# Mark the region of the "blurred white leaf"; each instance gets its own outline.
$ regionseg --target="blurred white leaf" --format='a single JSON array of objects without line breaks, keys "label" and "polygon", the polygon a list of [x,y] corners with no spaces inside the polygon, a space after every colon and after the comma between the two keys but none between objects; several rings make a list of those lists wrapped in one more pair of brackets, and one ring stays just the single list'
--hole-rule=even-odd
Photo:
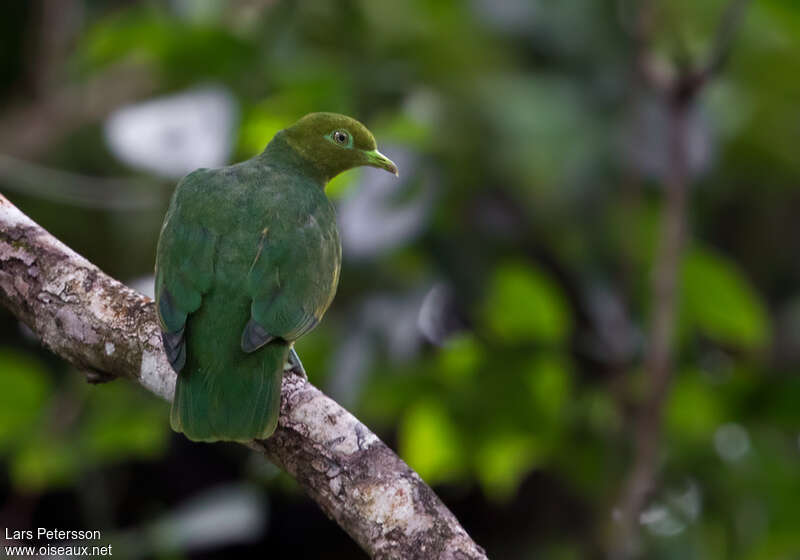
[{"label": "blurred white leaf", "polygon": [[649,507],[640,514],[640,522],[651,534],[664,537],[669,537],[674,536],[682,532],[686,529],[686,524],[675,516],[667,507],[657,502]]},{"label": "blurred white leaf", "polygon": [[366,297],[358,312],[358,318],[348,331],[348,335],[339,346],[334,358],[334,371],[327,390],[336,400],[344,404],[351,404],[356,401],[364,385],[363,381],[377,357],[378,344],[382,344],[391,360],[398,362],[410,359],[418,354],[423,340],[418,325],[419,312],[424,295],[415,291],[399,295],[387,294],[377,294]]},{"label": "blurred white leaf", "polygon": [[434,197],[433,181],[429,174],[421,176],[414,174],[418,161],[410,152],[399,149],[389,149],[384,152],[397,163],[401,174],[400,180],[385,171],[371,168],[365,169],[361,181],[340,204],[338,213],[344,254],[354,258],[369,258],[391,249],[405,245],[422,232],[427,224]]},{"label": "blurred white leaf", "polygon": [[260,540],[268,523],[269,504],[263,491],[254,485],[242,484],[229,484],[215,487],[195,495],[165,514],[146,525],[120,531],[104,531],[102,545],[110,544],[117,551],[124,551],[123,557],[131,559],[173,557],[177,552],[182,556],[190,553],[232,545],[250,543]]},{"label": "blurred white leaf", "polygon": [[714,447],[721,458],[728,462],[736,462],[742,459],[749,451],[751,446],[748,432],[741,425],[734,423],[729,423],[723,425],[718,428],[714,435]]},{"label": "blurred white leaf", "polygon": [[459,316],[452,287],[444,282],[438,282],[432,286],[423,299],[417,318],[417,325],[419,330],[429,342],[440,346],[446,343],[451,336],[458,332],[465,330],[466,326]]},{"label": "blurred white leaf", "polygon": [[689,480],[685,488],[679,491],[674,491],[667,493],[667,499],[671,507],[681,514],[683,518],[689,521],[693,521],[697,520],[702,510],[702,495],[700,486],[693,480]]},{"label": "blurred white leaf", "polygon": [[235,99],[227,89],[217,86],[208,86],[123,107],[110,114],[105,124],[105,134],[109,147],[116,157],[132,167],[170,178],[178,178],[199,167],[220,167],[228,162],[233,144],[233,134],[238,112]]},{"label": "blurred white leaf", "polygon": [[162,551],[174,550],[189,551],[221,546],[236,543],[257,541],[261,536],[265,525],[265,506],[263,494],[251,486],[243,485],[234,485],[214,488],[197,496],[183,504],[175,511],[154,523],[149,532],[154,538],[156,549]]}]

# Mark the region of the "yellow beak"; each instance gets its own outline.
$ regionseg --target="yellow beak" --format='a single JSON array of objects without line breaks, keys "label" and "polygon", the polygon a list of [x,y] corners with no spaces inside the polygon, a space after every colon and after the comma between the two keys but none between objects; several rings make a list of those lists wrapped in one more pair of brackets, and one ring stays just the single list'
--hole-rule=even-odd
[{"label": "yellow beak", "polygon": [[399,172],[396,164],[376,149],[366,153],[368,165],[386,170],[392,173],[396,176],[399,176]]}]

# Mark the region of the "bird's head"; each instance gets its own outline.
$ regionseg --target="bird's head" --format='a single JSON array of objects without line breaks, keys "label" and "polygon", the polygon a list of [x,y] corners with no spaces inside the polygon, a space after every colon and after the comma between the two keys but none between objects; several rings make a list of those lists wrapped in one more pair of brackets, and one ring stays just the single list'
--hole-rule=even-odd
[{"label": "bird's head", "polygon": [[380,168],[398,175],[397,165],[377,150],[376,142],[371,132],[359,121],[341,114],[319,112],[306,115],[284,131],[285,137],[290,146],[319,170],[326,179],[330,179],[342,172],[360,166],[370,166]]}]

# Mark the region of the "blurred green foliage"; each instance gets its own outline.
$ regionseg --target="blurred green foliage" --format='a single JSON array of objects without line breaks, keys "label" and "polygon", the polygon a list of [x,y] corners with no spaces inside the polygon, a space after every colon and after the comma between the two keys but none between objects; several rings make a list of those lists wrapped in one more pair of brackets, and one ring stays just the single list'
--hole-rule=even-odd
[{"label": "blurred green foliage", "polygon": [[493,272],[484,306],[485,321],[492,334],[502,341],[513,344],[532,340],[557,345],[564,342],[570,328],[570,319],[564,298],[557,285],[547,278],[546,274],[522,263],[500,263]]},{"label": "blurred green foliage", "polygon": [[[653,257],[661,215],[666,144],[665,100],[640,86],[632,71],[637,2],[546,1],[327,1],[314,2],[84,2],[59,81],[78,85],[129,63],[153,72],[156,97],[211,83],[228,90],[238,106],[232,161],[258,153],[274,133],[309,111],[349,112],[371,126],[383,151],[406,154],[398,192],[361,170],[336,178],[328,190],[342,210],[371,193],[390,193],[374,207],[377,229],[400,214],[422,189],[433,193],[416,230],[369,255],[345,256],[339,295],[320,327],[297,345],[312,381],[330,390],[442,493],[493,558],[597,558],[632,456],[632,406],[643,393],[642,361],[649,325]],[[752,2],[723,72],[709,83],[690,115],[690,241],[682,262],[675,376],[666,406],[660,482],[642,519],[641,558],[764,559],[795,558],[800,550],[800,404],[800,220],[800,127],[800,7],[790,0]],[[85,388],[8,328],[10,342],[0,350],[0,449],[14,492],[46,492],[76,484],[90,470],[163,457],[169,447],[166,406],[124,383]],[[133,175],[148,180],[162,204],[128,212],[69,208],[28,193],[12,197],[26,212],[105,270],[128,281],[150,274],[157,233],[173,183],[128,170],[113,158],[104,140],[101,123],[92,120],[60,136],[35,160],[88,175]],[[727,2],[655,2],[655,55],[677,67],[704,60]],[[435,285],[446,285],[446,305],[432,306],[433,326],[422,330],[423,316]],[[7,35],[8,51],[28,56],[18,37]],[[38,25],[19,12],[20,25]]]},{"label": "blurred green foliage", "polygon": [[696,329],[720,344],[728,344],[744,349],[762,347],[769,339],[769,329],[766,310],[758,295],[748,283],[742,273],[723,258],[709,252],[695,249],[689,251],[684,260],[681,281],[683,287],[682,316],[685,329]]},{"label": "blurred green foliage", "polygon": [[24,492],[40,492],[52,487],[68,487],[75,484],[83,475],[103,466],[117,464],[132,458],[153,458],[164,452],[167,439],[164,424],[167,420],[165,405],[155,400],[142,389],[121,383],[116,383],[100,388],[90,387],[75,379],[54,380],[43,363],[31,356],[9,348],[0,348],[0,427],[0,453],[7,459],[12,483]]}]

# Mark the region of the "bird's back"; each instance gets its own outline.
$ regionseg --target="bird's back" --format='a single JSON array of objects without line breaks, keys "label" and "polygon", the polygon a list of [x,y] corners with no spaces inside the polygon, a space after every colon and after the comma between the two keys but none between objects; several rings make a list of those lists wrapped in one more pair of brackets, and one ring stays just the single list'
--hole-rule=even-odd
[{"label": "bird's back", "polygon": [[[157,277],[181,277],[181,271],[210,271],[210,281],[184,283],[202,285],[201,304],[185,315],[185,365],[180,373],[172,415],[172,426],[194,440],[246,440],[269,435],[276,425],[281,373],[291,343],[314,327],[331,302],[338,280],[341,249],[332,205],[318,185],[264,158],[255,158],[245,163],[214,170],[198,170],[178,187],[162,231],[157,262]],[[252,352],[242,350],[242,334],[256,307],[264,302],[299,314],[292,329],[281,332],[283,324],[264,325],[265,330],[275,329],[275,340]],[[280,308],[276,312],[278,324],[287,313]],[[181,280],[171,283],[181,289]],[[178,294],[186,302],[192,298]],[[262,288],[273,291],[262,295]]]}]

